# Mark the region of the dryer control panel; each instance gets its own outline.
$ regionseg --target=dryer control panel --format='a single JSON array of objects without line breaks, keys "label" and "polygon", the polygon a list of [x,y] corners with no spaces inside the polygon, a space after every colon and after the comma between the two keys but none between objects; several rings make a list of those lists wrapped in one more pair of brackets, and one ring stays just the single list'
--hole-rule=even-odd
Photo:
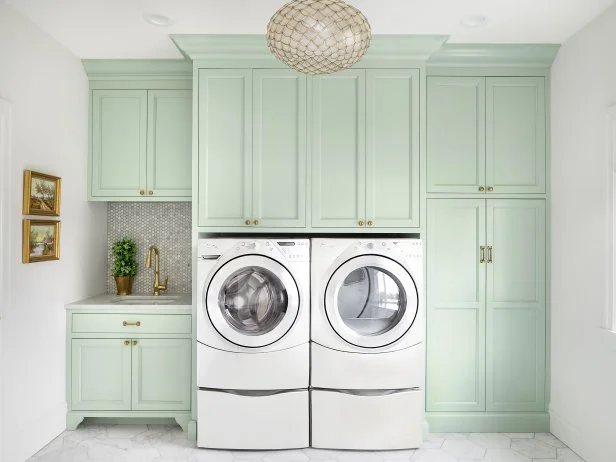
[{"label": "dryer control panel", "polygon": [[310,241],[306,239],[302,239],[300,240],[277,240],[273,242],[287,259],[292,262],[297,261],[310,261]]}]

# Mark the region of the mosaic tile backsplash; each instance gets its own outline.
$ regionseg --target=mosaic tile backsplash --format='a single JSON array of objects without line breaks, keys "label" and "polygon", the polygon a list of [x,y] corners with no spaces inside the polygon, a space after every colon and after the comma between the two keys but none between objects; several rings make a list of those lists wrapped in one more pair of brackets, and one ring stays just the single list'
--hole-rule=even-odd
[{"label": "mosaic tile backsplash", "polygon": [[150,202],[146,203],[132,202],[109,202],[108,210],[108,293],[116,293],[115,282],[111,274],[112,260],[111,246],[116,240],[126,237],[134,239],[137,245],[137,259],[138,269],[133,285],[133,294],[147,294],[152,292],[154,277],[154,260],[150,269],[145,268],[146,253],[150,245],[156,245],[160,252],[160,279],[162,284],[169,275],[168,289],[166,293],[192,293],[191,224],[191,202]]}]

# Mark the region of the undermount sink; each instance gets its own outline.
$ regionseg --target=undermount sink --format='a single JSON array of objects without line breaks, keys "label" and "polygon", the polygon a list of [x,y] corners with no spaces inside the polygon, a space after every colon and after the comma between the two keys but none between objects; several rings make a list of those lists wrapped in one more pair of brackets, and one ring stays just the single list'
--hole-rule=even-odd
[{"label": "undermount sink", "polygon": [[172,304],[178,302],[182,296],[176,295],[162,295],[158,296],[150,295],[129,295],[127,296],[118,296],[111,301],[111,303],[125,305],[157,305]]}]

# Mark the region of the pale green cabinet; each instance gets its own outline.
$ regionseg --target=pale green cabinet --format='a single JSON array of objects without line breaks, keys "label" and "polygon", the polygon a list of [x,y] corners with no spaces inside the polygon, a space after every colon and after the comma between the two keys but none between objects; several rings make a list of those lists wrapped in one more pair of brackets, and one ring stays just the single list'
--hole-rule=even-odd
[{"label": "pale green cabinet", "polygon": [[206,227],[240,227],[257,230],[261,228],[304,228],[306,222],[306,77],[286,69],[199,69],[199,115],[198,119],[199,135],[199,200],[198,225]]},{"label": "pale green cabinet", "polygon": [[312,139],[312,227],[321,228],[399,228],[419,226],[419,71],[415,69],[373,69],[369,70],[349,70],[332,75],[316,77],[313,81]]},{"label": "pale green cabinet", "polygon": [[543,77],[446,77],[432,76],[427,78],[427,193],[545,193],[546,175],[546,137],[545,82]]},{"label": "pale green cabinet", "polygon": [[191,314],[161,314],[142,311],[137,313],[109,308],[105,310],[72,310],[68,312],[67,377],[68,427],[74,429],[86,417],[172,417],[186,430],[191,414],[192,340]]},{"label": "pale green cabinet", "polygon": [[524,411],[528,412],[545,411],[546,337],[545,331],[546,303],[546,229],[545,200],[536,199],[429,199],[427,211],[427,361],[426,410],[430,412]]},{"label": "pale green cabinet", "polygon": [[94,89],[92,95],[90,185],[90,200],[190,200],[191,195],[192,137],[192,90],[174,89],[129,90],[119,89]]}]

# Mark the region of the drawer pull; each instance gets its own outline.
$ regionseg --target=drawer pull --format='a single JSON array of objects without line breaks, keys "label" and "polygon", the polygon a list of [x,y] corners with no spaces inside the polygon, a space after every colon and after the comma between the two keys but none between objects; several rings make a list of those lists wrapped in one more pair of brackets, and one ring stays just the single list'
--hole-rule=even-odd
[{"label": "drawer pull", "polygon": [[373,226],[373,221],[369,220],[367,223],[368,226]]},{"label": "drawer pull", "polygon": [[479,186],[478,190],[480,191],[478,192],[483,192],[485,191],[485,187],[483,186]]},{"label": "drawer pull", "polygon": [[145,191],[144,190],[140,190],[139,193],[142,197],[145,193]]},{"label": "drawer pull", "polygon": [[365,224],[363,220],[359,220],[358,223],[359,226],[364,226]]},{"label": "drawer pull", "polygon": [[141,325],[140,321],[134,322],[135,323],[131,322],[123,321],[123,326],[135,326],[139,327]]},{"label": "drawer pull", "polygon": [[248,219],[245,220],[245,225],[250,225],[251,223],[252,222]]},{"label": "drawer pull", "polygon": [[494,191],[494,187],[492,186],[488,186],[487,190],[488,192],[492,192]]},{"label": "drawer pull", "polygon": [[138,341],[137,340],[133,340],[132,343],[133,347],[134,346],[138,344]]},{"label": "drawer pull", "polygon": [[129,340],[124,340],[124,345],[128,346],[130,342]]}]

